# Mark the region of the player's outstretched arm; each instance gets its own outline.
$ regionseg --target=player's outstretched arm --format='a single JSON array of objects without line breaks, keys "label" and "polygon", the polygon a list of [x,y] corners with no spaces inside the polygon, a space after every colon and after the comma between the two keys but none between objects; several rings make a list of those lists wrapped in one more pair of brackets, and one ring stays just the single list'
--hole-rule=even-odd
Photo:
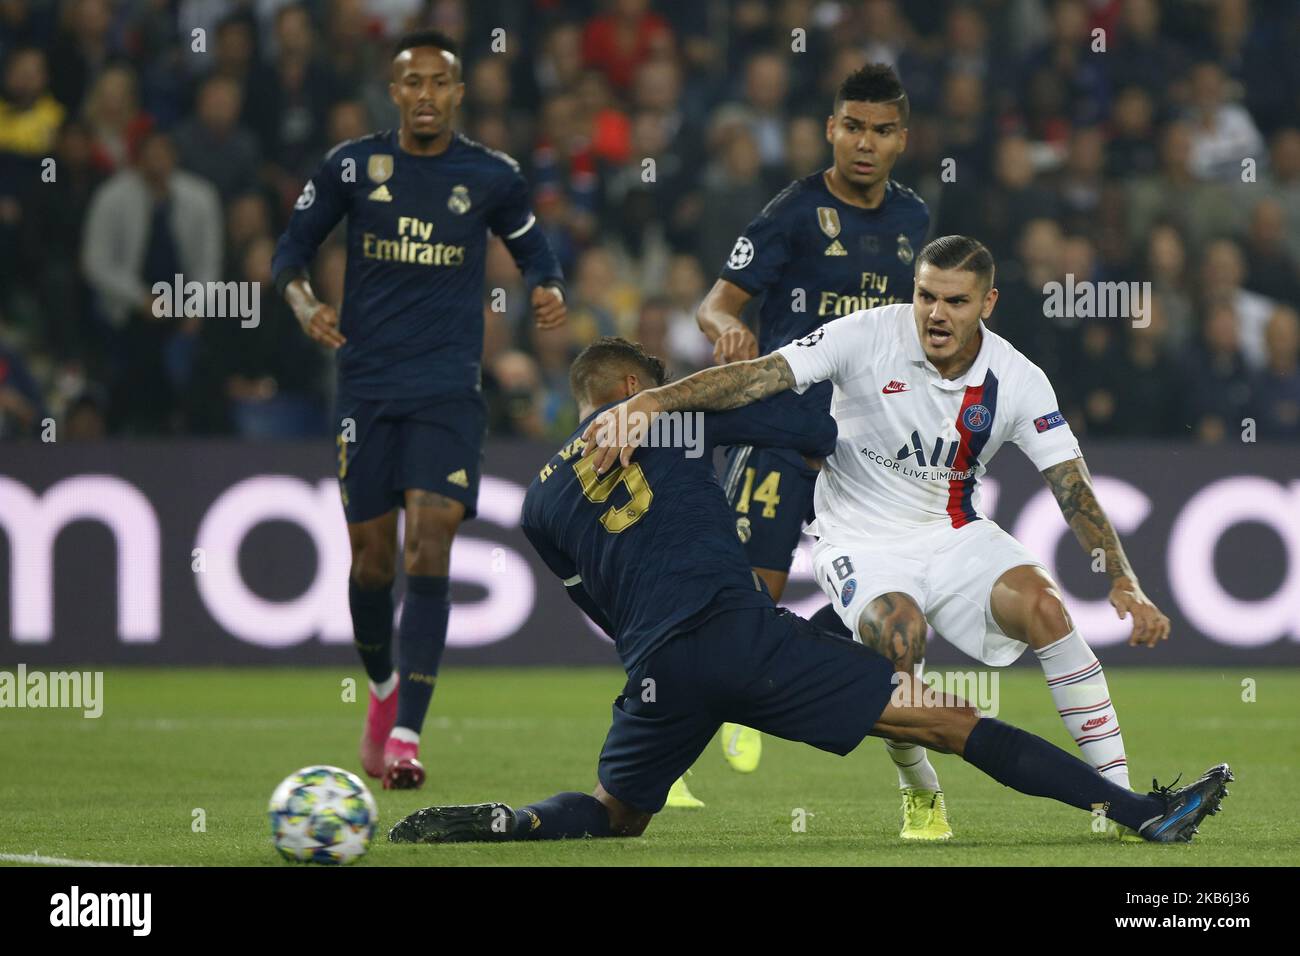
[{"label": "player's outstretched arm", "polygon": [[1130,646],[1144,645],[1150,647],[1169,637],[1170,621],[1144,593],[1125,554],[1117,533],[1097,500],[1089,472],[1083,458],[1079,457],[1049,467],[1042,472],[1060,507],[1063,515],[1083,548],[1091,556],[1101,551],[1103,567],[1111,580],[1110,600],[1121,620],[1129,613],[1133,618],[1133,632],[1129,642]]},{"label": "player's outstretched arm", "polygon": [[722,411],[743,406],[794,387],[797,381],[789,364],[780,353],[771,353],[756,359],[707,369],[661,387],[640,392],[620,405],[607,410],[593,420],[583,434],[585,456],[595,455],[595,467],[598,474],[603,474],[617,464],[629,465],[633,451],[649,433],[649,424],[658,413],[682,411]]},{"label": "player's outstretched arm", "polygon": [[696,314],[697,324],[714,345],[714,360],[717,365],[754,359],[758,354],[758,343],[753,333],[743,322],[740,317],[746,305],[752,297],[750,293],[725,279],[718,279],[698,308]]}]

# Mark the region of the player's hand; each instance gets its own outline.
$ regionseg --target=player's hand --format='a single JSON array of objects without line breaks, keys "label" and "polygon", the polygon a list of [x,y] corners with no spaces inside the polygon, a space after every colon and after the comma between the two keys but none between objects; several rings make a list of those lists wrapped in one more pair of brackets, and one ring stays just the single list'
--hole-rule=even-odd
[{"label": "player's hand", "polygon": [[538,286],[533,289],[531,295],[531,304],[536,324],[539,329],[550,329],[563,324],[568,316],[562,293],[558,288],[551,286]]},{"label": "player's hand", "polygon": [[645,442],[649,433],[649,425],[659,410],[658,403],[646,392],[641,392],[626,401],[603,412],[590,422],[582,436],[585,446],[582,457],[593,457],[595,470],[599,476],[617,467],[625,467],[630,464],[634,449]]},{"label": "player's hand", "polygon": [[737,361],[751,360],[758,357],[758,344],[754,335],[747,327],[738,324],[729,328],[719,336],[714,345],[714,359],[716,364],[722,365]]},{"label": "player's hand", "polygon": [[332,349],[337,349],[347,341],[338,330],[339,322],[336,310],[328,304],[320,303],[308,313],[297,315],[300,324],[308,336],[318,343]]},{"label": "player's hand", "polygon": [[1168,639],[1171,626],[1169,620],[1144,593],[1136,582],[1128,578],[1119,578],[1114,583],[1108,599],[1122,620],[1131,613],[1133,622],[1133,632],[1128,645],[1153,647],[1161,641]]}]

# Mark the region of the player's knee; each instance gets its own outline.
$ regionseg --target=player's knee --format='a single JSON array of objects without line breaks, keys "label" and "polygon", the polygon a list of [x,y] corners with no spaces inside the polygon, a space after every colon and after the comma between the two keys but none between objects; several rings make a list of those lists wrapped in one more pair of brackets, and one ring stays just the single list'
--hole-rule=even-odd
[{"label": "player's knee", "polygon": [[1026,617],[1028,635],[1033,646],[1042,646],[1063,637],[1073,629],[1073,624],[1060,593],[1053,586],[1045,585],[1031,592],[1027,598]]},{"label": "player's knee", "polygon": [[350,574],[351,580],[364,590],[378,590],[392,585],[395,578],[395,558],[390,549],[363,548],[353,551]]},{"label": "player's knee", "polygon": [[616,819],[611,813],[611,832],[613,836],[633,838],[641,836],[649,825],[653,815],[642,811],[633,810],[629,813],[621,815]]},{"label": "player's knee", "polygon": [[452,535],[436,526],[419,529],[416,533],[410,534],[405,539],[403,548],[404,568],[408,574],[427,575],[445,574],[449,563]]},{"label": "player's knee", "polygon": [[892,593],[878,597],[865,607],[859,619],[859,636],[863,644],[884,655],[894,664],[897,671],[910,674],[914,673],[915,665],[924,658],[925,640],[927,624],[919,607],[907,595]]}]

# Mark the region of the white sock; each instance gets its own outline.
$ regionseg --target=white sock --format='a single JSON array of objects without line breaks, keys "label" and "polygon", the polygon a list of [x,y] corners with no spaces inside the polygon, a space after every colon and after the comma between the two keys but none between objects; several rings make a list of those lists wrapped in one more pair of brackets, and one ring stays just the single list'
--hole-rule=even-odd
[{"label": "white sock", "polygon": [[398,684],[398,673],[394,670],[390,675],[390,677],[382,683],[378,684],[372,681],[368,682],[371,690],[380,701],[385,700],[396,688]]},{"label": "white sock", "polygon": [[1130,789],[1127,761],[1118,719],[1100,663],[1076,628],[1061,639],[1035,651],[1043,670],[1055,705],[1068,731],[1089,763],[1111,782]]},{"label": "white sock", "polygon": [[885,740],[885,746],[898,771],[900,789],[911,788],[937,790],[941,789],[936,772],[928,760],[928,751],[923,747],[918,745]]},{"label": "white sock", "polygon": [[408,728],[397,726],[390,733],[390,738],[400,741],[418,745],[420,738],[419,733]]}]

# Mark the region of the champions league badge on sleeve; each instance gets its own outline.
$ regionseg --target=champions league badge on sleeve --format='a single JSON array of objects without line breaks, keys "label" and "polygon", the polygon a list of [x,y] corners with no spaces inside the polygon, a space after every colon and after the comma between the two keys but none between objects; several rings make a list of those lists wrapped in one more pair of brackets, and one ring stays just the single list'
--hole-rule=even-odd
[{"label": "champions league badge on sleeve", "polygon": [[1034,424],[1037,432],[1041,433],[1064,424],[1065,424],[1065,418],[1059,410],[1035,419]]}]

